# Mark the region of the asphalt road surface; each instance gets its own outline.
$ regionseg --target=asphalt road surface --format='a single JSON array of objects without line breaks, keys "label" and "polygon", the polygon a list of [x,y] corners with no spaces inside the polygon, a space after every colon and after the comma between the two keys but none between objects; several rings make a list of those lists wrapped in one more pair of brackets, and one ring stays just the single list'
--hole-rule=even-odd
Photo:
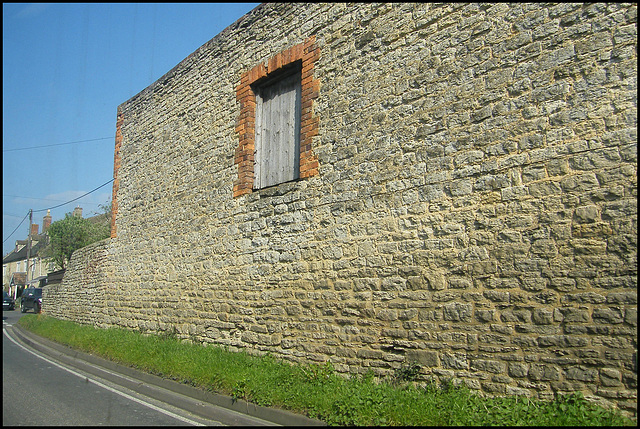
[{"label": "asphalt road surface", "polygon": [[131,392],[121,391],[105,382],[60,364],[21,344],[6,329],[21,316],[20,311],[3,311],[3,426],[24,425],[62,425],[66,426],[95,425],[125,426],[220,425],[218,422],[205,420],[185,413]]}]

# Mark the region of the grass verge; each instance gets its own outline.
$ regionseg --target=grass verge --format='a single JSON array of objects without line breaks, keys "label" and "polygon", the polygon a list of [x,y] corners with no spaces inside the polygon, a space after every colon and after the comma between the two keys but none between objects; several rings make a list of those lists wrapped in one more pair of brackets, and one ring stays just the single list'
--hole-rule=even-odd
[{"label": "grass verge", "polygon": [[122,329],[101,329],[40,315],[25,315],[17,322],[25,329],[62,344],[154,374],[258,404],[285,409],[325,421],[329,425],[405,425],[437,426],[523,425],[620,426],[637,424],[616,411],[607,410],[587,401],[579,394],[564,396],[550,402],[515,396],[499,398],[481,398],[463,387],[437,386],[418,387],[406,380],[408,372],[400,373],[403,376],[377,382],[371,374],[349,378],[337,375],[329,363],[324,365],[294,365],[280,361],[269,355],[259,357],[242,352],[232,352],[220,347],[185,343],[171,336],[146,335]]}]

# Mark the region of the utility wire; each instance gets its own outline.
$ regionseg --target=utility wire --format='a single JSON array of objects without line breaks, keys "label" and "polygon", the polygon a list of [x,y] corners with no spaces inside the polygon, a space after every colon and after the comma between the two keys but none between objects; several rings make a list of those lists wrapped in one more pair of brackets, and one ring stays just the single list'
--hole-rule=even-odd
[{"label": "utility wire", "polygon": [[114,179],[112,179],[107,182],[92,190],[74,199],[68,201],[59,205],[43,209],[35,210],[33,210],[34,214],[36,212],[40,212],[60,207],[67,204],[77,200],[96,191],[101,188],[112,182],[113,182]]},{"label": "utility wire", "polygon": [[60,207],[84,197],[94,192],[112,182],[115,179],[112,179],[107,182],[92,190],[74,199],[68,201],[59,205],[43,209],[30,211],[30,213],[27,213],[20,223],[8,237],[4,241],[3,239],[3,244],[15,233],[29,215],[31,213],[40,212]]},{"label": "utility wire", "polygon": [[3,242],[3,244],[15,233],[22,224],[24,221],[29,215],[29,213],[27,213],[18,226],[14,230]]},{"label": "utility wire", "polygon": [[114,139],[114,137],[104,137],[106,138],[101,138],[86,140],[76,141],[64,143],[46,145],[31,147],[22,148],[8,149],[3,150],[3,153],[6,152],[25,150],[43,148],[57,146],[73,144],[89,142],[98,141],[103,140]]},{"label": "utility wire", "polygon": [[[23,199],[29,199],[43,201],[59,202],[63,202],[63,200],[45,199],[43,198],[27,197],[15,195],[4,194],[1,196],[5,197],[9,197]],[[87,204],[97,205],[100,203],[84,203]],[[18,216],[13,216],[16,217],[20,217]]]}]

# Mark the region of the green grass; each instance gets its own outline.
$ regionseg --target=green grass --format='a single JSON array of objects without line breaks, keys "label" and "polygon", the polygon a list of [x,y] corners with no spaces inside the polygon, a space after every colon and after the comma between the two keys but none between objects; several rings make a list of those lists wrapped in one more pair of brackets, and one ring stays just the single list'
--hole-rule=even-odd
[{"label": "green grass", "polygon": [[219,347],[185,343],[172,336],[147,335],[122,329],[99,329],[41,315],[25,315],[17,322],[24,328],[55,341],[144,371],[265,406],[271,406],[296,412],[322,420],[331,425],[421,425],[425,426],[534,425],[609,426],[635,425],[636,422],[586,401],[580,394],[562,396],[551,402],[515,396],[496,398],[481,398],[463,387],[437,386],[417,387],[408,380],[415,376],[417,367],[409,367],[397,372],[395,378],[376,382],[372,374],[350,378],[337,375],[330,364],[320,365],[294,365],[280,361],[269,355],[259,357],[242,352],[232,352]]}]

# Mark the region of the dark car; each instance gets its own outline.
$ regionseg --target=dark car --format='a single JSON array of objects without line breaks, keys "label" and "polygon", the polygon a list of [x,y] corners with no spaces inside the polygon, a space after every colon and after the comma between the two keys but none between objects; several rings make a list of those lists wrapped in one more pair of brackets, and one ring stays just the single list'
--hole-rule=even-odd
[{"label": "dark car", "polygon": [[3,291],[3,311],[6,310],[14,310],[15,308],[15,303],[13,298],[5,291]]},{"label": "dark car", "polygon": [[21,302],[20,306],[21,308],[21,312],[24,313],[29,309],[33,309],[35,313],[39,313],[41,309],[42,303],[42,288],[37,288],[29,287],[23,291],[21,298]]}]

